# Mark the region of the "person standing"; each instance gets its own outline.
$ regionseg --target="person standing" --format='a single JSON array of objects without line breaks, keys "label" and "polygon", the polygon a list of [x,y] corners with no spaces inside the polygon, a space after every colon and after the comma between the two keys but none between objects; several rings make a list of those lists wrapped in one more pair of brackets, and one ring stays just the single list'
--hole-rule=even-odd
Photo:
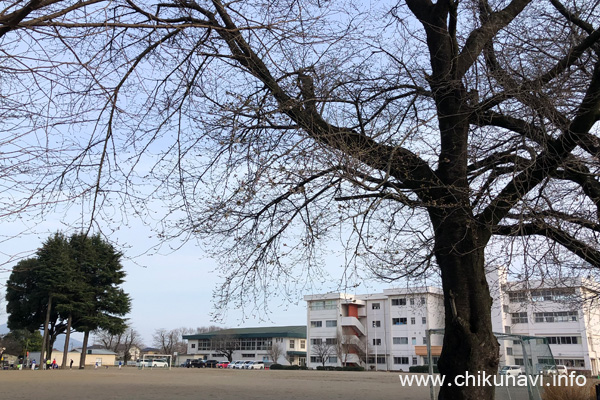
[{"label": "person standing", "polygon": [[46,369],[49,370],[51,369],[51,361],[52,360],[48,359],[46,361]]},{"label": "person standing", "polygon": [[122,362],[120,359],[118,366],[119,369],[123,368],[122,367]]},{"label": "person standing", "polygon": [[58,365],[57,367],[57,364],[55,357],[52,362],[52,369],[57,369]]},{"label": "person standing", "polygon": [[34,360],[33,358],[31,365],[31,369],[34,370],[35,370],[36,362],[35,358]]},{"label": "person standing", "polygon": [[73,359],[70,359],[69,369],[72,369],[73,361],[74,363]]}]

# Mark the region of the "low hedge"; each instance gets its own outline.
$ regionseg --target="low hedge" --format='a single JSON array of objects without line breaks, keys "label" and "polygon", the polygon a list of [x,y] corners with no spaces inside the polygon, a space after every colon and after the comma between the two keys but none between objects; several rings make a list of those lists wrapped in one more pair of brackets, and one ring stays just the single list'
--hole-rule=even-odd
[{"label": "low hedge", "polygon": [[[428,373],[429,371],[429,366],[427,365],[421,365],[419,366],[410,366],[409,368],[409,372],[416,373]],[[436,364],[433,367],[433,371],[434,373],[438,373],[439,372]]]},{"label": "low hedge", "polygon": [[276,364],[272,364],[269,368],[272,370],[305,370],[309,369],[305,366],[295,365],[286,365]]},{"label": "low hedge", "polygon": [[317,366],[316,368],[317,370],[332,371],[362,371],[366,370],[363,367],[359,366],[343,366],[345,367],[337,366]]}]

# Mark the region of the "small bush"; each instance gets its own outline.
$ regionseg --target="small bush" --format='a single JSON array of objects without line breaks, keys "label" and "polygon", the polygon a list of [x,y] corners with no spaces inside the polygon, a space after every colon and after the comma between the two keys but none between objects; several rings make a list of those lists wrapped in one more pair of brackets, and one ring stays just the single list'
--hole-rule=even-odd
[{"label": "small bush", "polygon": [[274,363],[275,364],[271,364],[271,366],[269,368],[272,370],[279,370],[284,369],[284,366],[283,365]]},{"label": "small bush", "polygon": [[[428,373],[429,371],[429,366],[427,365],[422,365],[420,366],[410,366],[409,368],[409,372],[414,373]],[[438,373],[439,372],[437,367],[435,364],[433,367],[433,371],[434,373]]]}]

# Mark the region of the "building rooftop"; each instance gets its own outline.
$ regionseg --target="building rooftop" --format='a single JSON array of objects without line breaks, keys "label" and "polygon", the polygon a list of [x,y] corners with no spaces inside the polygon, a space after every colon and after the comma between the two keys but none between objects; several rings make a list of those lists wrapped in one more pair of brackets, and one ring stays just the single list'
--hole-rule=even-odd
[{"label": "building rooftop", "polygon": [[291,326],[269,327],[241,328],[235,328],[196,334],[187,335],[183,335],[183,339],[191,340],[206,339],[210,339],[214,337],[223,335],[240,337],[241,338],[265,338],[281,337],[302,338],[306,338],[307,328],[304,324],[303,326]]}]

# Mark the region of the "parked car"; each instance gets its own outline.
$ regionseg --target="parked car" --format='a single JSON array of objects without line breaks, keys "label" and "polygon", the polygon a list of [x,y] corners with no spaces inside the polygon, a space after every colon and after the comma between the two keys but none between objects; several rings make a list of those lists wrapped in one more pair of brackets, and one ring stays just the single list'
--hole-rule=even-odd
[{"label": "parked car", "polygon": [[233,368],[236,369],[243,369],[243,365],[245,364],[245,361],[241,360],[236,362]]},{"label": "parked car", "polygon": [[230,361],[222,361],[217,364],[217,368],[228,368],[229,362]]},{"label": "parked car", "polygon": [[241,366],[241,369],[249,369],[250,365],[251,365],[255,362],[250,360],[249,361],[245,361]]},{"label": "parked car", "polygon": [[140,363],[141,366],[148,368],[166,368],[170,367],[166,359],[145,359],[147,360],[142,360]]},{"label": "parked car", "polygon": [[217,368],[217,364],[220,362],[216,360],[206,360],[203,366],[206,368]]},{"label": "parked car", "polygon": [[502,367],[502,368],[499,372],[500,375],[515,376],[521,375],[522,371],[520,366],[516,365],[506,365]]},{"label": "parked car", "polygon": [[265,369],[265,365],[264,361],[255,361],[250,365],[249,365],[248,369]]},{"label": "parked car", "polygon": [[237,367],[241,363],[243,363],[243,361],[239,360],[237,360],[230,363],[229,364],[227,368],[230,369],[236,369]]},{"label": "parked car", "polygon": [[543,375],[549,376],[556,375],[567,375],[568,373],[567,367],[564,365],[557,365],[553,366],[546,366],[542,371]]},{"label": "parked car", "polygon": [[192,366],[191,364],[193,360],[191,359],[186,359],[186,360],[181,366],[186,368],[190,368]]},{"label": "parked car", "polygon": [[195,359],[191,361],[190,366],[190,367],[195,368],[203,368],[204,366],[204,360],[199,359]]}]

